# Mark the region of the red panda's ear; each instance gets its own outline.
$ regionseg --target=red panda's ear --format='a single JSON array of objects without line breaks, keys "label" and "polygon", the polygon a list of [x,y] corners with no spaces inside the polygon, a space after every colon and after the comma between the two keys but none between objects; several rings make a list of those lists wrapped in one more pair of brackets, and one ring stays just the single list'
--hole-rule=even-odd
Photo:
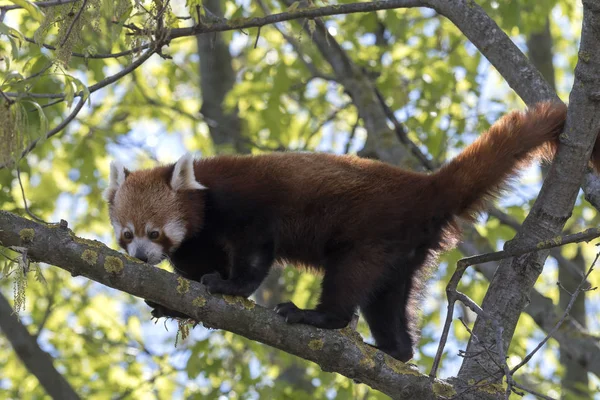
[{"label": "red panda's ear", "polygon": [[109,184],[108,188],[104,191],[104,197],[107,202],[111,203],[118,188],[123,184],[126,178],[130,172],[121,164],[117,161],[112,161],[110,165],[110,169]]},{"label": "red panda's ear", "polygon": [[197,190],[208,189],[196,180],[194,170],[194,161],[193,156],[189,153],[185,153],[177,162],[174,167],[173,173],[170,182],[170,186],[174,191],[191,190]]}]

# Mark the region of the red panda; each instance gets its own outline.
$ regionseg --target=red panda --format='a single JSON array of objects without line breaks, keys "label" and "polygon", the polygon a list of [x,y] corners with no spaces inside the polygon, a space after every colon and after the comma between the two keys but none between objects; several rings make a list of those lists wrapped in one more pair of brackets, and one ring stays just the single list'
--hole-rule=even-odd
[{"label": "red panda", "polygon": [[[348,156],[312,153],[278,153],[250,156],[220,156],[197,160],[186,154],[174,164],[131,172],[115,163],[111,164],[110,181],[105,197],[109,205],[110,218],[120,245],[131,255],[154,265],[167,257],[178,274],[203,283],[210,292],[249,297],[259,286],[274,263],[283,261],[312,267],[324,272],[320,300],[315,310],[301,310],[290,302],[278,305],[275,310],[290,323],[301,323],[328,329],[345,328],[357,309],[361,310],[379,349],[402,361],[411,360],[416,339],[415,312],[426,270],[435,263],[437,253],[455,245],[459,236],[456,218],[472,218],[483,209],[485,200],[498,193],[505,182],[537,157],[553,157],[566,117],[566,107],[561,104],[542,103],[522,112],[510,112],[448,164],[431,174],[408,171],[377,161]],[[155,303],[154,316],[182,316]]]}]

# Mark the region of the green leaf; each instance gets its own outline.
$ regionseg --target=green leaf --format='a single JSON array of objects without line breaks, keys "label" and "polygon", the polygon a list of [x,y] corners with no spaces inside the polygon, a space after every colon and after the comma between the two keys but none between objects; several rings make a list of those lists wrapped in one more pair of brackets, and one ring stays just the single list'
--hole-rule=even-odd
[{"label": "green leaf", "polygon": [[11,71],[4,76],[4,79],[3,84],[10,82],[12,80],[23,80],[24,78],[21,73],[20,73],[16,71]]},{"label": "green leaf", "polygon": [[12,37],[9,37],[9,40],[11,44],[11,55],[14,60],[17,60],[19,57],[19,47],[20,47]]},{"label": "green leaf", "polygon": [[87,100],[91,102],[89,88],[80,80],[72,76],[70,78],[75,85],[76,87],[76,92],[83,92],[83,101]]},{"label": "green leaf", "polygon": [[28,11],[31,16],[39,22],[41,22],[44,20],[45,16],[44,14],[38,6],[31,2],[26,0],[9,0],[13,3],[24,8],[24,9]]},{"label": "green leaf", "polygon": [[70,77],[66,76],[65,79],[65,100],[68,108],[70,108],[72,104],[75,95],[75,91]]},{"label": "green leaf", "polygon": [[[48,120],[43,108],[37,102],[30,100],[25,100],[23,101],[31,104],[35,107],[38,112],[39,117],[40,121],[40,129],[42,134],[45,135],[45,134],[48,130],[49,125]],[[43,137],[40,139],[42,140],[45,138]]]},{"label": "green leaf", "polygon": [[22,33],[15,29],[1,22],[0,23],[0,33],[1,33],[10,37],[11,36],[17,37],[19,40],[24,41],[24,37]]}]

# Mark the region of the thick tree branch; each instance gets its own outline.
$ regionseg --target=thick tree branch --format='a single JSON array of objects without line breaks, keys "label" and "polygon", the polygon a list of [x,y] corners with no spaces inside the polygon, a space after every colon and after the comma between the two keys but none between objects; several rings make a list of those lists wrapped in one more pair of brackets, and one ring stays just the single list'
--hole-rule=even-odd
[{"label": "thick tree branch", "polygon": [[[455,302],[459,300],[485,319],[497,323],[493,317],[479,308],[474,302],[465,295],[458,291],[458,285],[464,273],[469,266],[521,256],[527,253],[558,247],[571,243],[587,242],[600,236],[600,229],[589,229],[582,232],[556,237],[550,240],[544,240],[537,243],[532,243],[527,247],[519,248],[515,250],[500,251],[464,258],[458,261],[457,267],[450,280],[446,289],[448,297],[448,304],[447,315],[437,352],[430,375],[436,376],[439,365],[448,336],[453,314]],[[591,268],[587,275],[583,277],[582,281],[578,287],[579,291],[587,281],[587,277],[591,272]],[[555,325],[549,332],[547,338],[548,339],[556,332],[557,328]],[[567,316],[565,314],[556,325],[559,326],[563,323]],[[498,353],[503,354],[505,350],[499,347]],[[496,344],[500,343],[501,339],[499,339]],[[504,356],[500,358],[504,361]],[[495,329],[499,329],[496,325]]]},{"label": "thick tree branch", "polygon": [[[229,49],[229,44],[223,34],[214,33],[197,35],[197,47],[200,58],[199,63],[200,86],[202,99],[202,104],[200,112],[209,128],[211,138],[218,153],[235,151],[237,153],[245,154],[250,153],[251,148],[245,139],[237,105],[228,111],[223,103],[227,95],[232,89],[236,80],[236,74],[232,65],[232,59]],[[223,14],[221,6],[221,0],[205,0],[202,5],[211,11],[215,17],[222,18]]]},{"label": "thick tree branch", "polygon": [[39,381],[48,395],[55,399],[73,400],[80,398],[77,394],[66,380],[54,367],[51,357],[39,347],[35,337],[30,334],[25,326],[20,322],[6,298],[0,292],[0,330],[4,333],[14,350],[25,366]]},{"label": "thick tree branch", "polygon": [[[588,332],[575,320],[569,317],[566,324],[554,334],[554,338],[560,345],[562,349],[567,351],[572,358],[576,360],[590,372],[594,373],[596,376],[600,376],[600,344],[597,339]],[[530,302],[524,311],[531,316],[538,326],[546,332],[549,332],[562,317],[563,311],[556,306],[551,299],[532,289],[530,293]],[[476,255],[481,253],[481,246],[476,246],[472,243],[478,243],[478,239],[473,240],[469,239],[458,245],[462,253],[468,255]],[[488,263],[476,265],[476,269],[491,282],[498,268],[498,263]],[[486,245],[487,252],[493,250]]]},{"label": "thick tree branch", "polygon": [[[4,247],[26,248],[28,256],[33,260],[59,266],[75,275],[81,275],[116,289],[153,301],[191,316],[210,327],[224,329],[288,352],[319,364],[323,370],[339,373],[364,383],[396,399],[440,399],[450,397],[455,393],[452,383],[440,380],[432,380],[412,366],[397,361],[367,345],[354,330],[348,328],[340,330],[324,330],[302,325],[290,325],[274,312],[242,298],[210,295],[201,284],[183,279],[171,273],[148,265],[110,249],[99,242],[78,238],[69,230],[63,227],[45,226],[4,211],[0,211],[0,241]],[[460,398],[469,399],[496,399],[497,395],[475,388]]]},{"label": "thick tree branch", "polygon": [[[570,104],[565,132],[561,137],[561,145],[538,198],[517,237],[504,247],[511,252],[541,240],[555,236],[561,231],[572,210],[582,178],[600,126],[600,117],[597,112],[597,99],[595,93],[600,92],[598,73],[600,69],[600,44],[597,40],[596,33],[600,28],[600,11],[595,2],[584,1],[584,16],[580,54],[585,55],[579,60],[575,73],[575,82],[570,98]],[[496,316],[504,328],[503,345],[507,348],[513,335],[520,314],[528,302],[528,294],[542,270],[548,251],[542,251],[502,262],[490,286],[483,303],[483,309]],[[481,355],[465,359],[458,378],[477,379],[482,377],[482,367],[491,366],[490,361]],[[474,354],[481,350],[482,345],[490,345],[495,340],[493,330],[488,327],[485,322],[478,318],[473,330],[483,344],[470,341],[467,352]]]}]

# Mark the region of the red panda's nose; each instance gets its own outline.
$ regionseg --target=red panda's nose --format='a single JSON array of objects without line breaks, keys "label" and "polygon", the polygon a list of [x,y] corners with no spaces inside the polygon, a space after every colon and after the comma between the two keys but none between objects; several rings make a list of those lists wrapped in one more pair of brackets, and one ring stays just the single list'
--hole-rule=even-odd
[{"label": "red panda's nose", "polygon": [[147,263],[148,262],[148,258],[146,254],[143,251],[137,250],[134,256],[142,261]]}]

